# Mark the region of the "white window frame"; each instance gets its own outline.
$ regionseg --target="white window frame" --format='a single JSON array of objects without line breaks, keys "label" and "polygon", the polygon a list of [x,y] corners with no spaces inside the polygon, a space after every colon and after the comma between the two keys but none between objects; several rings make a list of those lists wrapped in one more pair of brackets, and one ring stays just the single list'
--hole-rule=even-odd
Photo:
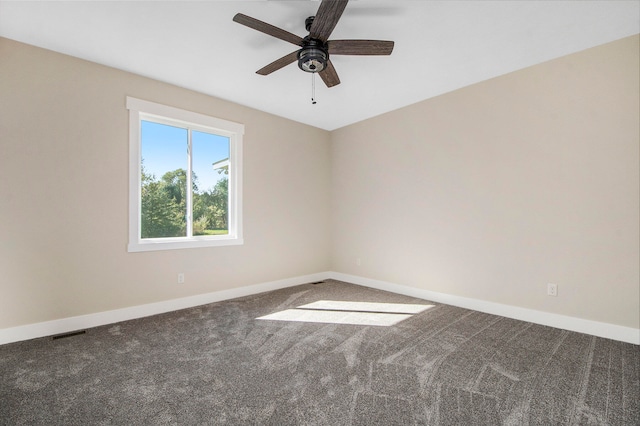
[{"label": "white window frame", "polygon": [[[129,111],[129,236],[128,251],[133,252],[236,245],[243,245],[242,224],[242,143],[245,125],[189,111],[131,97],[126,97],[126,106]],[[228,191],[229,195],[228,214],[229,233],[225,235],[172,237],[168,238],[141,238],[141,120],[146,120],[229,137],[229,158]],[[190,181],[190,174],[186,173]]]}]

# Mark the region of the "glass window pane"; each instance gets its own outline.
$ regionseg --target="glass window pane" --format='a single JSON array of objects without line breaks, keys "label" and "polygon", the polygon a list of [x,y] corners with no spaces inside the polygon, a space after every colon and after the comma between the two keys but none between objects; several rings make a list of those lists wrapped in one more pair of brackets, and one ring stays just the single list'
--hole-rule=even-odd
[{"label": "glass window pane", "polygon": [[192,166],[194,183],[193,204],[193,235],[219,235],[228,234],[228,219],[229,215],[228,208],[229,201],[228,190],[229,156],[229,138],[223,136],[197,131],[192,131]]},{"label": "glass window pane", "polygon": [[187,147],[188,143],[188,130],[163,124],[141,120],[141,154],[142,158],[141,171],[141,238],[186,237],[186,171],[188,167]]}]

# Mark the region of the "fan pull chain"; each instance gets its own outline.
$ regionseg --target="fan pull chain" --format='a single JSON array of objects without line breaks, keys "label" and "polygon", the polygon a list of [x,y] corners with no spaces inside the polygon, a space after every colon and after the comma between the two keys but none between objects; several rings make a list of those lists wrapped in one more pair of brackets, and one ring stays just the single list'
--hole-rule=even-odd
[{"label": "fan pull chain", "polygon": [[314,105],[316,104],[315,95],[315,74],[316,74],[315,72],[310,74],[312,74],[312,92],[311,101],[312,105]]}]

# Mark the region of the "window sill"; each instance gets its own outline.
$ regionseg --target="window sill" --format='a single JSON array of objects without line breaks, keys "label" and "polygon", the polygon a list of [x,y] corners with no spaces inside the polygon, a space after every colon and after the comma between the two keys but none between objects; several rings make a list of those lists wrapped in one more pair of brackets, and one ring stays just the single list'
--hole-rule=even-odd
[{"label": "window sill", "polygon": [[190,239],[185,238],[175,239],[161,239],[140,241],[136,243],[129,243],[127,249],[128,252],[140,252],[151,251],[170,250],[196,248],[215,247],[237,245],[243,245],[243,239],[235,237],[208,239],[194,237]]}]

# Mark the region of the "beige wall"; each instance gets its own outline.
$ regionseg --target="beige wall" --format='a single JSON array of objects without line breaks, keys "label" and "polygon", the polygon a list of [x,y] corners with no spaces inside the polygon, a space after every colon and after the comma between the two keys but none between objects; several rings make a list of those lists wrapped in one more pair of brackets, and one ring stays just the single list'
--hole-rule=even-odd
[{"label": "beige wall", "polygon": [[[167,84],[0,38],[0,329],[233,288],[330,270],[440,292],[639,328],[639,134],[638,37],[632,37],[484,82],[330,133]],[[132,96],[244,123],[244,246],[138,253],[127,253],[128,183],[128,118],[124,96]],[[560,285],[557,299],[544,295],[548,281]],[[186,273],[186,284],[176,285],[177,272]]]},{"label": "beige wall", "polygon": [[[234,104],[149,79],[0,38],[0,329],[4,328],[137,305],[330,270],[328,229],[330,133]],[[125,107],[125,96],[131,96],[244,123],[244,246],[237,246],[128,254],[128,112]],[[185,272],[186,283],[176,284],[178,272]]]},{"label": "beige wall", "polygon": [[[332,165],[333,229],[332,264],[335,271],[440,292],[636,328],[640,327],[639,262],[639,37],[634,36],[487,81],[332,132]],[[546,283],[557,283],[559,291],[557,298],[546,296]]]}]

